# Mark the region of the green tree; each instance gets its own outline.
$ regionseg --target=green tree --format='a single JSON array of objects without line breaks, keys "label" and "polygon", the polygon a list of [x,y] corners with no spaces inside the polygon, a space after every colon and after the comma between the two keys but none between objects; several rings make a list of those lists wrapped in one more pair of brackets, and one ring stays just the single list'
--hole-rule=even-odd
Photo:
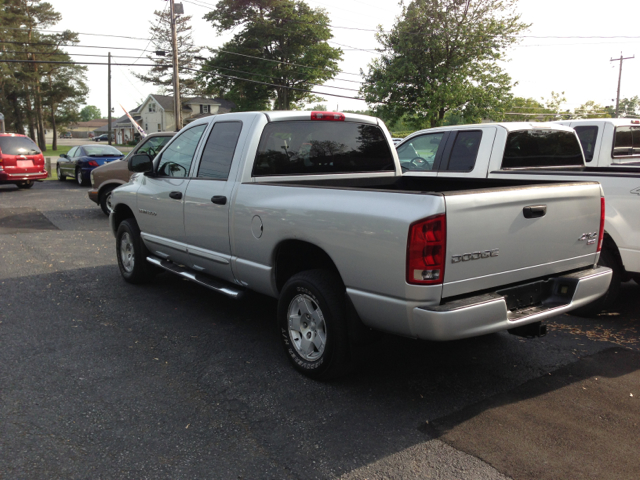
[{"label": "green tree", "polygon": [[[212,50],[214,54],[204,65],[201,77],[206,84],[208,92],[231,100],[237,105],[239,110],[255,110],[268,109],[272,101],[277,110],[302,109],[305,104],[322,101],[312,93],[313,83],[320,84],[334,77],[339,71],[337,62],[342,58],[342,50],[331,47],[327,42],[332,36],[329,26],[329,18],[323,9],[313,9],[302,0],[220,0],[214,9],[205,16],[219,34],[232,30],[236,32],[232,39],[219,50]],[[253,83],[241,79],[248,79],[258,83]]]},{"label": "green tree", "polygon": [[620,115],[635,117],[640,117],[640,96],[633,96],[635,97],[621,99],[619,103],[619,109]]},{"label": "green tree", "polygon": [[586,102],[579,107],[574,110],[572,118],[610,118],[611,116],[606,107],[596,103],[591,100]]},{"label": "green tree", "polygon": [[502,116],[511,97],[512,80],[496,63],[504,58],[504,51],[517,41],[517,35],[528,27],[514,11],[516,0],[415,0],[403,9],[400,18],[388,34],[380,28],[376,36],[380,46],[381,57],[372,62],[364,76],[362,92],[367,102],[388,118],[397,119],[407,115],[416,128],[441,125],[447,112],[458,112],[469,122],[488,117]]},{"label": "green tree", "polygon": [[79,114],[80,120],[84,122],[96,119],[100,119],[102,118],[100,109],[98,107],[91,105],[87,105],[81,110]]},{"label": "green tree", "polygon": [[[147,55],[148,59],[155,64],[147,74],[131,73],[141,81],[161,87],[161,94],[173,95],[173,72],[172,65],[173,59],[170,11],[154,11],[156,18],[150,22],[151,24],[150,32],[154,51],[163,51],[165,56]],[[180,67],[180,93],[181,97],[196,95],[200,94],[200,85],[194,77],[194,72],[198,66],[195,58],[200,52],[201,48],[195,46],[192,38],[190,21],[192,16],[177,15],[176,20],[176,29],[178,56],[178,63]]]},{"label": "green tree", "polygon": [[511,122],[540,121],[544,121],[548,119],[546,114],[550,113],[541,102],[532,98],[515,97],[511,99],[508,105],[508,111],[504,113],[504,117],[500,120]]}]

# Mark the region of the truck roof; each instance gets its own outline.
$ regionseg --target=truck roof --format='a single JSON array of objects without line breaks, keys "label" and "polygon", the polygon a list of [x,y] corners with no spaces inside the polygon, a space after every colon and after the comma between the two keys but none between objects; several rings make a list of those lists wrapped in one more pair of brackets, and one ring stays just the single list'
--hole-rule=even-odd
[{"label": "truck roof", "polygon": [[550,122],[556,124],[561,122],[563,124],[571,123],[572,124],[579,124],[586,123],[590,124],[597,123],[607,123],[617,127],[618,126],[625,126],[640,125],[640,119],[626,118],[594,118],[590,119],[580,119],[566,120]]}]

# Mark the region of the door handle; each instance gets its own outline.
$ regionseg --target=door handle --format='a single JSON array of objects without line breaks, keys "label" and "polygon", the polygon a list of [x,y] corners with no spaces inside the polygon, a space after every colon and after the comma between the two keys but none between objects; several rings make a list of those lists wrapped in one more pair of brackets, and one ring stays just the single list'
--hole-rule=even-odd
[{"label": "door handle", "polygon": [[227,201],[227,197],[226,196],[216,195],[211,198],[212,203],[220,205],[226,205]]},{"label": "door handle", "polygon": [[537,205],[535,206],[527,206],[523,208],[523,213],[525,218],[538,218],[542,217],[546,215],[547,205]]},{"label": "door handle", "polygon": [[170,192],[169,196],[173,199],[178,199],[176,200],[182,199],[183,195],[182,192],[174,191],[175,192]]}]

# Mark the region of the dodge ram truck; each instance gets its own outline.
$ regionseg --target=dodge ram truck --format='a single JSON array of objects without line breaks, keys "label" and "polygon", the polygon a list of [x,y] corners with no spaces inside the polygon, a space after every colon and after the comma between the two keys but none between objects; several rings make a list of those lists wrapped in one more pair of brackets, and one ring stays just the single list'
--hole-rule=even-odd
[{"label": "dodge ram truck", "polygon": [[130,283],[146,282],[161,270],[170,272],[235,299],[248,290],[278,298],[277,323],[283,347],[294,368],[313,378],[328,378],[342,373],[350,360],[350,346],[377,330],[419,339],[446,341],[503,331],[524,335],[540,335],[543,320],[589,303],[607,291],[612,270],[596,266],[603,236],[604,206],[600,185],[595,182],[550,183],[543,180],[477,179],[471,182],[454,179],[404,177],[390,134],[380,119],[339,112],[235,112],[199,119],[182,129],[152,161],[147,155],[134,155],[127,161],[134,174],[129,183],[113,190],[110,223],[116,239],[116,254],[121,275]]},{"label": "dodge ram truck", "polygon": [[[629,119],[623,129],[623,140],[613,142],[613,128],[604,129],[605,122],[610,126],[611,122],[622,124],[623,120],[611,119],[571,123],[571,128],[554,123],[508,123],[450,126],[414,132],[397,146],[400,159],[407,176],[432,176],[472,181],[479,178],[493,179],[506,178],[528,181],[543,179],[563,182],[578,181],[598,181],[602,186],[607,203],[605,223],[604,245],[598,262],[613,269],[612,281],[606,294],[590,305],[575,312],[584,315],[593,315],[614,306],[622,282],[634,279],[640,283],[640,223],[638,213],[640,206],[640,168],[622,167],[599,166],[605,152],[610,152],[614,144],[631,143]],[[594,152],[600,152],[600,160],[593,156]],[[640,127],[637,141],[640,149]],[[588,130],[580,130],[579,126],[584,126]],[[585,163],[583,151],[589,163]]]}]

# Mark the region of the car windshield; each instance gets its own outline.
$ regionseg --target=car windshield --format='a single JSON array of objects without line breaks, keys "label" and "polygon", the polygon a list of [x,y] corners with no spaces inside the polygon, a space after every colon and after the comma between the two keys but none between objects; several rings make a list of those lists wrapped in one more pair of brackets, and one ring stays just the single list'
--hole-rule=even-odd
[{"label": "car windshield", "polygon": [[88,146],[84,146],[83,148],[87,155],[88,156],[93,157],[116,156],[121,156],[123,155],[120,151],[113,147],[109,146],[104,146],[98,145],[94,146],[90,145]]},{"label": "car windshield", "polygon": [[28,137],[17,136],[15,137],[0,137],[0,149],[4,154],[11,155],[21,155],[40,154],[41,152],[35,143]]}]

